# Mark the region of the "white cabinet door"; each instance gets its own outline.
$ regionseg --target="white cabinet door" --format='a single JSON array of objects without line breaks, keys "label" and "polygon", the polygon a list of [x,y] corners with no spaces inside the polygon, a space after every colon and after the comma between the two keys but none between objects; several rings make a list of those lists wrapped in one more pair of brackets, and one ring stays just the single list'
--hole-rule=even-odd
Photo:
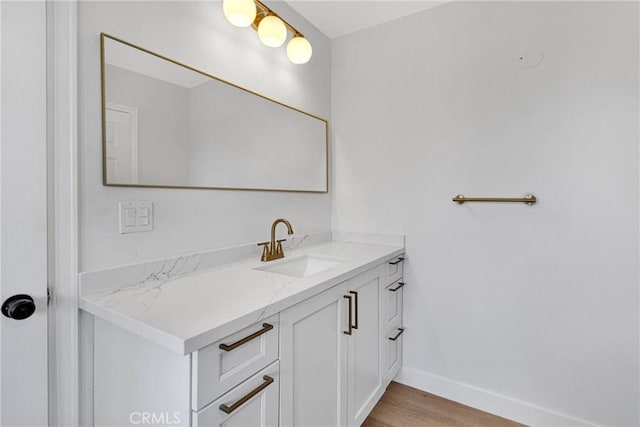
[{"label": "white cabinet door", "polygon": [[385,389],[398,373],[402,365],[403,349],[403,337],[404,327],[396,327],[391,330],[383,338],[383,345],[385,349],[384,358],[384,383]]},{"label": "white cabinet door", "polygon": [[280,409],[282,426],[346,426],[346,377],[347,336],[343,331],[347,330],[347,306],[343,286],[339,285],[281,312],[280,321],[281,404]]},{"label": "white cabinet door", "polygon": [[383,351],[381,337],[382,320],[380,314],[382,306],[381,301],[382,278],[384,274],[383,268],[377,268],[346,282],[349,294],[353,295],[354,325],[352,335],[348,337],[348,426],[360,426],[368,415],[384,392],[382,373],[383,373]]}]

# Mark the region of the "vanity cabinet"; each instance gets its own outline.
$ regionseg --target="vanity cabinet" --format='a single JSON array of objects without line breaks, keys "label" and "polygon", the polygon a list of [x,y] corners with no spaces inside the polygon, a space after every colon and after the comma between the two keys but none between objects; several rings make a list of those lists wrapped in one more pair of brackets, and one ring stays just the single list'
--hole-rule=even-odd
[{"label": "vanity cabinet", "polygon": [[308,426],[312,425],[343,426],[359,426],[367,417],[401,366],[401,339],[389,340],[392,327],[401,326],[402,318],[402,292],[396,288],[402,276],[402,266],[383,264],[280,313],[280,344],[281,382],[280,412],[282,426]]},{"label": "vanity cabinet", "polygon": [[127,425],[148,419],[159,425],[226,426],[360,426],[400,368],[402,361],[402,299],[405,286],[402,280],[402,260],[398,258],[379,265],[264,319],[243,328],[190,354],[181,355],[98,318],[91,318],[93,355],[91,360],[93,379],[93,425]]}]

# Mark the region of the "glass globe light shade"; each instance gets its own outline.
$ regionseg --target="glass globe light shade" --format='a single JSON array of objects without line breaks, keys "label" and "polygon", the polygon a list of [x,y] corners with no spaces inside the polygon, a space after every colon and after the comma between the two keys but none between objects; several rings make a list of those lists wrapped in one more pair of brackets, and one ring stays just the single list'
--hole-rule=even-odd
[{"label": "glass globe light shade", "polygon": [[258,36],[263,44],[269,47],[280,47],[286,39],[287,34],[287,30],[282,20],[276,16],[270,15],[261,20],[258,26]]},{"label": "glass globe light shade", "polygon": [[287,46],[287,55],[290,60],[295,64],[302,64],[307,63],[310,59],[312,55],[312,47],[308,40],[306,40],[303,36],[297,35],[292,38],[292,39]]},{"label": "glass globe light shade", "polygon": [[255,4],[253,0],[223,0],[223,11],[226,18],[232,25],[240,27],[249,27],[254,21],[257,13]]}]

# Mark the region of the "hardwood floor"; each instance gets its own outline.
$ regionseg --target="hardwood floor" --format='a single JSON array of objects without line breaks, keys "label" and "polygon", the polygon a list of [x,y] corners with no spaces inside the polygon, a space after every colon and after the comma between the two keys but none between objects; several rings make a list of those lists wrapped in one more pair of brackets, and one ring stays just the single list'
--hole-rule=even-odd
[{"label": "hardwood floor", "polygon": [[511,427],[523,425],[434,395],[392,381],[381,399],[361,427],[423,427],[454,426],[477,427]]}]

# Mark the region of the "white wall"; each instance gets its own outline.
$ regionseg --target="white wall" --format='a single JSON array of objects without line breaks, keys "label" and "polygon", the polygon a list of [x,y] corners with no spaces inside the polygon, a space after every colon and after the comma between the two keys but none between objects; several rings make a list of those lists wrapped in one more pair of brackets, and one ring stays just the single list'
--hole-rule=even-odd
[{"label": "white wall", "polygon": [[[105,32],[200,69],[321,117],[330,116],[330,42],[283,2],[269,2],[283,17],[302,30],[313,45],[314,55],[308,64],[300,66],[289,62],[284,48],[270,49],[261,45],[254,30],[234,28],[224,20],[220,1],[100,2],[79,2],[78,20],[79,74],[79,159],[80,271],[91,271],[118,265],[206,249],[219,248],[267,238],[272,221],[281,215],[291,220],[296,232],[312,232],[330,229],[330,194],[312,194],[200,190],[136,189],[104,187],[101,181],[101,133],[99,32]],[[117,201],[145,200],[154,202],[155,227],[153,232],[119,235]]]},{"label": "white wall", "polygon": [[[638,4],[629,2],[455,2],[336,40],[332,45],[332,109],[335,162],[334,229],[406,234],[407,253],[405,307],[405,356],[403,381],[533,424],[565,423],[577,419],[605,425],[639,425],[639,389],[638,152]],[[521,196],[531,192],[540,199],[535,206],[496,204],[455,204],[450,199],[459,192],[468,196]],[[535,67],[541,49],[544,61]]]},{"label": "white wall", "polygon": [[288,188],[293,190],[326,191],[326,168],[327,128],[325,122],[223,83],[214,80],[189,89],[189,153],[191,184],[201,186],[276,189]]}]

